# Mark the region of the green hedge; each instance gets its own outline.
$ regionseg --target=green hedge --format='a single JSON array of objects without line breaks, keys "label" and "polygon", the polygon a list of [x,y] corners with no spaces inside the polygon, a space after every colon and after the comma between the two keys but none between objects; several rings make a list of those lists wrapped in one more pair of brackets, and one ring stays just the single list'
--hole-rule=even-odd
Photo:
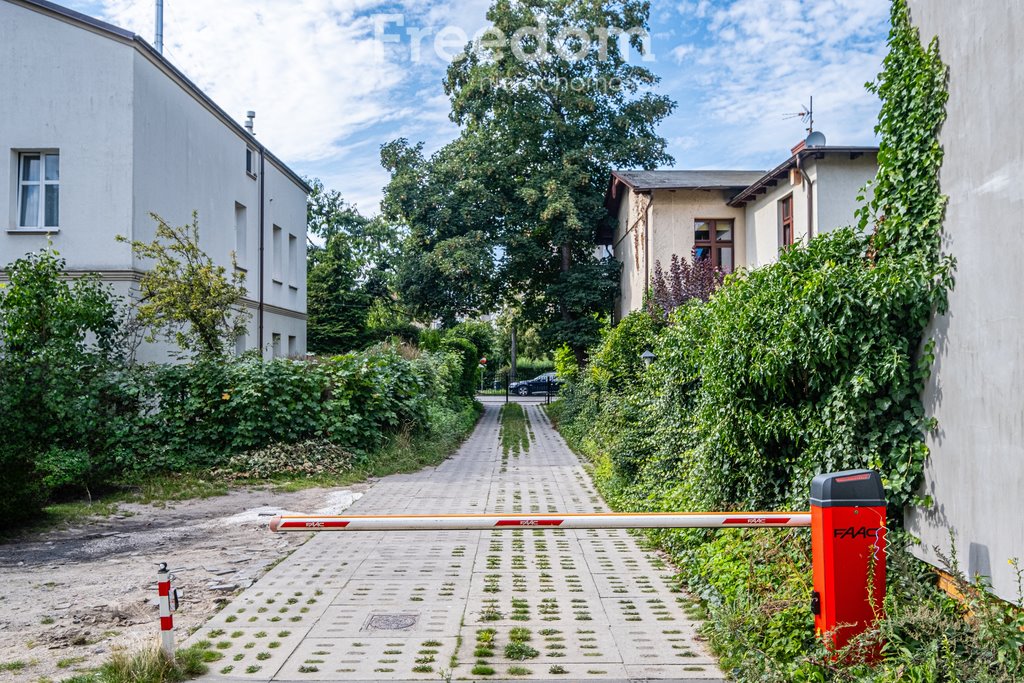
[{"label": "green hedge", "polygon": [[356,464],[381,448],[392,435],[450,428],[471,404],[472,380],[465,379],[470,358],[475,372],[475,348],[467,342],[452,340],[448,350],[427,353],[408,346],[381,345],[365,351],[314,361],[277,360],[266,362],[254,355],[178,365],[130,365],[124,356],[127,341],[121,302],[94,278],[63,279],[64,262],[52,251],[46,250],[15,261],[5,269],[11,281],[0,287],[0,481],[0,518],[7,524],[34,514],[51,493],[62,488],[91,488],[117,478],[222,465],[233,455],[273,445],[325,440],[355,455]]}]

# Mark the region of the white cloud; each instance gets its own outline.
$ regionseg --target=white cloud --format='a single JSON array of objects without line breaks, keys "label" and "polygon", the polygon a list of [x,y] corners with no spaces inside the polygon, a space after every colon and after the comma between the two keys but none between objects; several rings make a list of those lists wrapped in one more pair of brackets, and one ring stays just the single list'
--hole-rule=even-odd
[{"label": "white cloud", "polygon": [[[380,0],[293,0],[289,2],[238,0],[169,0],[165,4],[165,54],[227,111],[241,120],[248,109],[257,110],[256,131],[278,155],[293,161],[322,159],[338,153],[348,134],[386,118],[391,112],[388,95],[404,78],[399,64],[377,58],[372,18],[358,12],[369,9]],[[137,0],[105,0],[105,18],[147,37],[152,36],[152,2]]]},{"label": "white cloud", "polygon": [[767,12],[763,0],[735,0],[710,12],[708,45],[689,61],[698,65],[690,74],[708,94],[702,105],[713,121],[745,129],[734,143],[748,154],[787,150],[803,133],[800,126],[782,119],[785,114],[797,111],[813,95],[816,126],[827,134],[831,144],[870,143],[878,106],[877,100],[865,93],[864,84],[876,75],[887,48],[878,38],[887,28],[889,0],[776,0]]},{"label": "white cloud", "polygon": [[678,64],[682,64],[688,56],[696,52],[698,50],[695,46],[688,44],[681,44],[672,49],[669,56]]}]

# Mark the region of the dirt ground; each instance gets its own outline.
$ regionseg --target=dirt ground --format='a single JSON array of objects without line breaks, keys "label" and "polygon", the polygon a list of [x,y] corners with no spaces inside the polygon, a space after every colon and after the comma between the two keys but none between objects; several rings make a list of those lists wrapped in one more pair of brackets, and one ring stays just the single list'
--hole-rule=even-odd
[{"label": "dirt ground", "polygon": [[[114,648],[135,648],[157,641],[156,569],[159,562],[167,562],[183,595],[174,619],[180,640],[234,596],[309,537],[305,534],[271,534],[266,527],[270,516],[281,512],[338,513],[371,485],[363,484],[343,489],[311,489],[290,494],[263,489],[238,490],[217,498],[169,503],[164,507],[125,503],[114,516],[98,518],[71,528],[41,533],[0,545],[0,680],[61,680],[105,661]],[[17,661],[26,664],[21,670],[6,670],[2,665]]]}]

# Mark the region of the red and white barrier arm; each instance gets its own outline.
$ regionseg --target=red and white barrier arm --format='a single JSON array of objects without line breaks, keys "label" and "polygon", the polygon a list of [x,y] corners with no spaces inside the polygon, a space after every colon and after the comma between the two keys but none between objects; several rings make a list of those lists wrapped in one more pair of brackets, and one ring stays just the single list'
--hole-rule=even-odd
[{"label": "red and white barrier arm", "polygon": [[413,531],[511,529],[523,527],[572,529],[689,528],[748,528],[809,527],[811,523],[811,512],[757,512],[709,513],[637,513],[503,514],[346,516],[291,515],[273,517],[268,524],[272,532],[305,531]]}]

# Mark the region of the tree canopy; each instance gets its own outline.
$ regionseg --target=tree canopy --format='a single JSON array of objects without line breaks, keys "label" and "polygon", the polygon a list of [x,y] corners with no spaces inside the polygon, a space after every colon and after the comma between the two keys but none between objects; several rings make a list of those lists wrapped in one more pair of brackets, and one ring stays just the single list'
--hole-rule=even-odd
[{"label": "tree canopy", "polygon": [[673,162],[655,128],[675,107],[671,100],[650,90],[659,80],[649,69],[629,63],[625,45],[642,54],[650,3],[639,0],[496,0],[487,14],[492,28],[450,65],[443,85],[451,101],[451,119],[461,127],[460,137],[428,158],[420,145],[399,139],[382,147],[382,164],[393,174],[382,205],[385,217],[408,230],[397,285],[403,299],[421,317],[452,323],[460,317],[493,310],[504,303],[517,302],[528,320],[538,323],[550,342],[568,342],[580,357],[597,340],[601,319],[609,313],[618,285],[618,263],[595,256],[595,231],[612,220],[602,203],[610,172],[615,168],[649,168]]}]

